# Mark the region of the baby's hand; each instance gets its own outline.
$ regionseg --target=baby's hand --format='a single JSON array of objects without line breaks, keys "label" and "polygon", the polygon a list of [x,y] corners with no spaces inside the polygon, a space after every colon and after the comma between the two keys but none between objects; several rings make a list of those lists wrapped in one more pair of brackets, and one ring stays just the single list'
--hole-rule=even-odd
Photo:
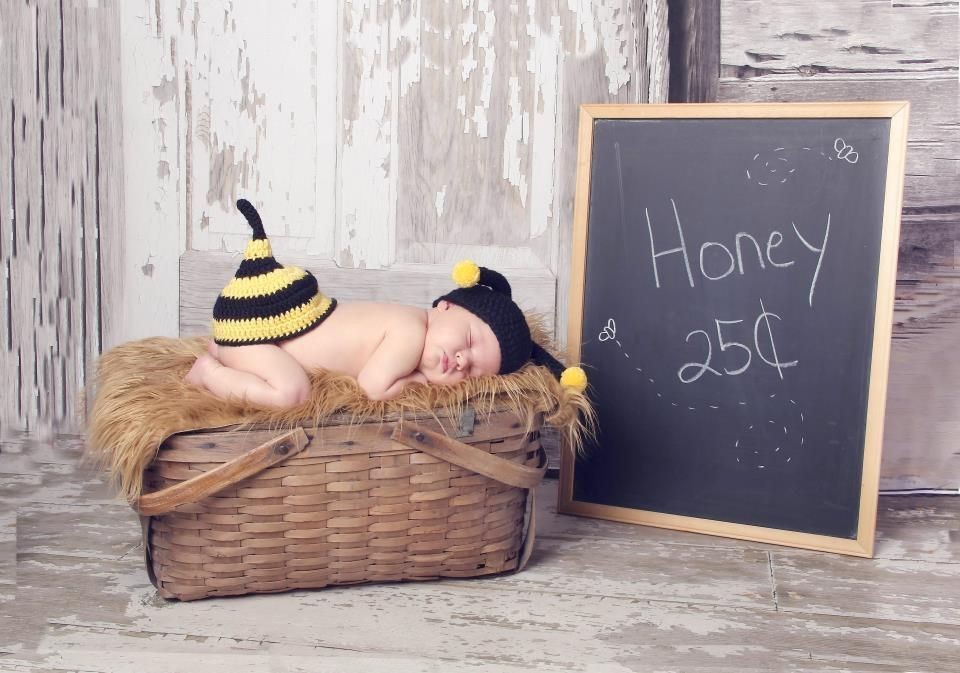
[{"label": "baby's hand", "polygon": [[420,369],[416,370],[406,377],[404,377],[408,382],[414,382],[427,384],[429,382],[426,376],[419,370]]},{"label": "baby's hand", "polygon": [[404,387],[410,383],[428,383],[426,376],[418,370],[414,370],[413,372],[398,379],[392,384],[381,395],[371,394],[370,391],[365,391],[371,399],[378,400],[390,400],[400,395]]}]

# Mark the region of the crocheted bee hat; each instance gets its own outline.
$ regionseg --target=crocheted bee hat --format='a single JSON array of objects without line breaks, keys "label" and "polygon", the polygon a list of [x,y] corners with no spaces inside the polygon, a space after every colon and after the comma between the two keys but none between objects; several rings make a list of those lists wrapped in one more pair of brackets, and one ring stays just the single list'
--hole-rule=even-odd
[{"label": "crocheted bee hat", "polygon": [[217,344],[232,346],[271,343],[300,335],[319,325],[335,308],[337,300],[327,297],[319,291],[316,279],[310,272],[298,267],[280,265],[274,257],[259,214],[249,201],[241,198],[236,205],[254,232],[251,241],[247,244],[242,261],[234,277],[218,296],[213,309],[213,337]]},{"label": "crocheted bee hat", "polygon": [[490,326],[500,344],[501,364],[498,374],[507,374],[517,370],[529,361],[548,367],[564,386],[583,393],[587,384],[586,373],[579,367],[564,367],[559,361],[531,338],[530,330],[522,311],[512,299],[512,291],[509,283],[503,275],[485,267],[481,267],[466,259],[455,266],[452,275],[454,281],[460,287],[436,299],[433,303],[434,308],[442,300],[446,300],[471,312]]}]

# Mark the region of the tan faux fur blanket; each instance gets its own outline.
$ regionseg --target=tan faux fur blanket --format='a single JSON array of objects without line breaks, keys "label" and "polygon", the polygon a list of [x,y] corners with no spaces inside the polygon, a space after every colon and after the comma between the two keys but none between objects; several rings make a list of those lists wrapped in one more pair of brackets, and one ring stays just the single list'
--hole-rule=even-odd
[{"label": "tan faux fur blanket", "polygon": [[[547,424],[560,428],[567,444],[579,450],[583,436],[592,431],[594,414],[586,396],[561,387],[547,368],[529,365],[514,374],[469,379],[456,386],[410,385],[398,399],[382,402],[370,401],[352,378],[320,371],[312,375],[313,390],[311,399],[296,408],[280,411],[258,409],[244,403],[223,401],[182,381],[197,355],[206,348],[207,339],[152,338],[120,345],[103,355],[98,362],[93,400],[89,407],[88,456],[111,476],[120,495],[131,502],[141,495],[143,471],[152,461],[161,443],[173,433],[238,424],[267,423],[280,428],[307,422],[318,424],[337,413],[347,413],[358,422],[381,419],[391,415],[444,409],[457,416],[468,403],[481,411],[505,407],[521,412],[545,412]],[[534,336],[544,343],[544,330],[531,320]]]}]

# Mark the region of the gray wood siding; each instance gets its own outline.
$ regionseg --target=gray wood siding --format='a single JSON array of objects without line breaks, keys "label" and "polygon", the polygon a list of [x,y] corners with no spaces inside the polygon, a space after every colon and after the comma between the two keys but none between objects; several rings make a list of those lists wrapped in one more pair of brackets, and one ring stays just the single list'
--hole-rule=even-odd
[{"label": "gray wood siding", "polygon": [[81,409],[80,393],[86,384],[93,360],[114,337],[123,297],[113,275],[124,256],[120,213],[123,204],[119,90],[118,11],[109,2],[99,6],[76,2],[0,2],[0,25],[3,31],[0,73],[0,248],[0,369],[5,379],[0,412],[0,435],[18,429],[77,428]]},{"label": "gray wood siding", "polygon": [[960,419],[960,365],[952,349],[960,340],[960,123],[958,76],[958,2],[878,2],[867,0],[839,3],[804,3],[793,1],[724,0],[722,4],[720,101],[909,100],[911,105],[900,251],[881,483],[886,488],[936,487],[956,489],[960,482],[960,448],[957,430]]}]

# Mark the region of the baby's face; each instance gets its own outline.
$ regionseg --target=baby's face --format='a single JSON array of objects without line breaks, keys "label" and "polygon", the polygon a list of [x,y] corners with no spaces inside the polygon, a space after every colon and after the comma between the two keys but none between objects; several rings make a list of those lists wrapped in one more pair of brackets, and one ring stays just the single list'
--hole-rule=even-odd
[{"label": "baby's face", "polygon": [[442,299],[430,312],[424,347],[419,369],[432,384],[453,385],[468,377],[498,374],[501,360],[499,344],[491,328],[470,311]]}]

